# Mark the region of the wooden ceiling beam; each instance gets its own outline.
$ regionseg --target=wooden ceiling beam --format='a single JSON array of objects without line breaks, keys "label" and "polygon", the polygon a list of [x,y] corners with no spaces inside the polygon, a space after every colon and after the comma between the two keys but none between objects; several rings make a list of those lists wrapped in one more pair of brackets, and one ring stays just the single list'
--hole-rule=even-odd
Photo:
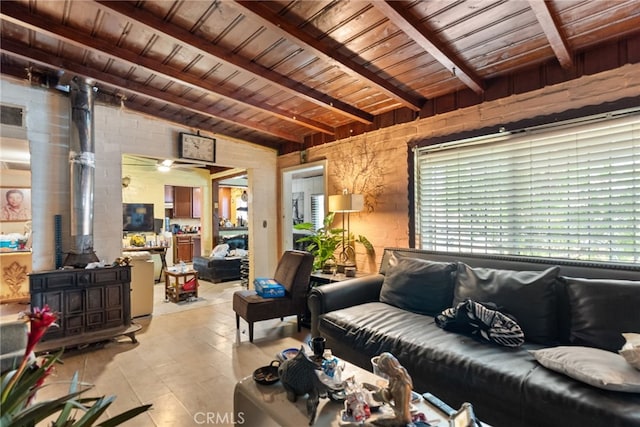
[{"label": "wooden ceiling beam", "polygon": [[200,102],[195,102],[175,95],[116,76],[111,73],[103,72],[72,61],[49,54],[22,43],[5,39],[0,46],[0,51],[46,67],[50,67],[98,81],[108,85],[117,87],[126,92],[132,93],[161,102],[175,105],[200,115],[216,118],[237,126],[241,126],[275,136],[284,140],[299,143],[304,143],[302,138],[279,130],[275,127],[265,126],[257,122],[249,120],[239,120],[235,114]]},{"label": "wooden ceiling beam", "polygon": [[2,8],[0,15],[4,19],[29,29],[47,34],[53,38],[94,53],[101,56],[106,56],[117,62],[127,62],[131,67],[144,69],[148,72],[178,83],[207,93],[275,116],[286,121],[292,122],[315,131],[331,135],[335,135],[335,129],[325,124],[267,104],[253,99],[246,99],[237,96],[237,92],[231,88],[215,85],[150,58],[136,54],[126,49],[121,48],[103,39],[86,37],[73,29],[31,13],[27,8],[16,3],[5,3]]},{"label": "wooden ceiling beam", "polygon": [[417,43],[437,61],[477,94],[484,94],[484,84],[481,78],[474,73],[463,61],[457,58],[453,53],[449,52],[445,45],[435,35],[425,28],[423,24],[405,8],[403,3],[396,1],[372,0],[372,5],[385,15],[394,25]]},{"label": "wooden ceiling beam", "polygon": [[529,4],[544,32],[556,57],[563,68],[569,70],[573,65],[572,55],[565,38],[561,33],[557,20],[546,1],[542,0],[529,0]]},{"label": "wooden ceiling beam", "polygon": [[266,81],[293,96],[302,98],[314,104],[354,120],[367,124],[373,123],[373,115],[313,89],[251,61],[230,52],[203,39],[176,25],[171,24],[145,10],[125,1],[107,1],[95,0],[99,4],[126,19],[147,27],[154,32],[158,32],[180,44],[186,44],[190,49],[194,49],[207,56],[212,56],[245,72],[262,81]]},{"label": "wooden ceiling beam", "polygon": [[236,0],[237,4],[241,6],[257,20],[274,32],[281,34],[286,37],[293,37],[293,42],[327,62],[334,65],[342,71],[359,79],[364,80],[381,92],[399,102],[404,106],[418,112],[425,101],[401,90],[390,82],[367,68],[357,63],[326,44],[318,40],[295,25],[281,18],[260,2],[251,0]]}]

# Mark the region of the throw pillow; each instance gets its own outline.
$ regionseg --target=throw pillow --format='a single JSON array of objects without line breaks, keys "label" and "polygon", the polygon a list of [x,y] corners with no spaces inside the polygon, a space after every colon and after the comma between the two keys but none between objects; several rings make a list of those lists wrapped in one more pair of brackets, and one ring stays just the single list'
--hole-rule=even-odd
[{"label": "throw pillow", "polygon": [[525,271],[503,270],[487,268],[473,268],[461,262],[458,266],[454,291],[454,306],[468,299],[480,302],[491,302],[496,304],[501,310],[514,316],[523,331],[527,341],[548,345],[556,344],[557,336],[556,292],[555,283],[560,268],[556,266],[542,271]]},{"label": "throw pillow", "polygon": [[600,279],[588,279],[563,277],[569,304],[570,324],[569,339],[572,344],[590,346],[616,352],[624,345],[624,339],[621,333],[640,333],[640,281]]},{"label": "throw pillow", "polygon": [[624,333],[622,334],[626,341],[625,345],[622,348],[619,352],[629,364],[635,368],[635,369],[640,370],[640,334],[632,333]]},{"label": "throw pillow", "polygon": [[380,301],[412,312],[434,316],[451,305],[453,294],[453,273],[457,267],[455,263],[436,262],[418,258],[406,257],[393,253],[389,260],[389,265],[383,281],[380,296]]},{"label": "throw pillow", "polygon": [[593,386],[607,390],[636,393],[640,392],[640,373],[635,370],[618,354],[596,348],[575,346],[562,346],[529,351],[539,363],[547,368]]},{"label": "throw pillow", "polygon": [[445,310],[435,318],[436,325],[446,330],[469,335],[481,341],[491,342],[500,345],[510,347],[520,347],[524,342],[524,334],[517,322],[510,316],[500,312],[494,304],[488,303],[481,303],[469,300]]}]

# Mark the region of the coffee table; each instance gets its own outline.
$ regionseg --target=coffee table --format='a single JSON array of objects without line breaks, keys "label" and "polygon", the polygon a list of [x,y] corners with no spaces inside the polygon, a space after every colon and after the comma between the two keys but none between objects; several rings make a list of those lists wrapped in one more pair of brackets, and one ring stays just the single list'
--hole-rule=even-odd
[{"label": "coffee table", "polygon": [[[284,389],[280,381],[270,385],[257,384],[250,375],[239,381],[234,387],[234,416],[235,422],[254,427],[299,427],[308,425],[309,421],[306,410],[306,397],[299,397],[295,403],[288,400]],[[356,423],[350,424],[341,420],[341,412],[344,408],[343,403],[332,401],[326,398],[321,398],[318,407],[314,427],[331,427],[362,426]],[[346,364],[341,378],[355,377],[358,383],[380,384],[383,379],[367,371],[347,362],[340,362]],[[417,410],[424,413],[431,426],[448,427],[448,422],[443,415],[423,399],[413,405]],[[480,423],[484,427],[491,427],[484,423]]]}]

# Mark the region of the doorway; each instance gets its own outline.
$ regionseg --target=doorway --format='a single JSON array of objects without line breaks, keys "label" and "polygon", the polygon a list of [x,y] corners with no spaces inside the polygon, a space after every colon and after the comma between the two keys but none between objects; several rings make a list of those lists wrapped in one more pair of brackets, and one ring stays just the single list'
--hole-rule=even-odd
[{"label": "doorway", "polygon": [[327,203],[325,195],[327,186],[327,176],[326,172],[327,160],[322,160],[283,169],[282,178],[281,204],[282,208],[282,229],[281,242],[283,250],[297,249],[294,234],[298,233],[293,227],[295,223],[310,222],[314,224],[321,224],[327,210]]}]

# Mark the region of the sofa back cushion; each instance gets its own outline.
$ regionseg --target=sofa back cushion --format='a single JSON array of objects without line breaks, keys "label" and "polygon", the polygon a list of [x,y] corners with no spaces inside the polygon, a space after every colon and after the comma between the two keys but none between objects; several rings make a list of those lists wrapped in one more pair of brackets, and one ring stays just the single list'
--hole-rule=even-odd
[{"label": "sofa back cushion", "polygon": [[479,302],[492,302],[514,316],[524,332],[527,341],[548,345],[556,344],[558,336],[557,324],[556,281],[560,267],[555,266],[542,271],[520,271],[485,268],[473,268],[460,261],[457,270],[456,281],[454,289],[454,306],[463,301],[469,299]]},{"label": "sofa back cushion", "polygon": [[436,262],[423,259],[403,256],[396,254],[392,254],[380,293],[380,301],[416,313],[435,316],[452,305],[454,276],[457,263]]},{"label": "sofa back cushion", "polygon": [[569,339],[572,344],[595,347],[616,352],[621,349],[625,342],[622,333],[640,333],[640,281],[636,281],[561,277],[565,287],[569,306]]}]

